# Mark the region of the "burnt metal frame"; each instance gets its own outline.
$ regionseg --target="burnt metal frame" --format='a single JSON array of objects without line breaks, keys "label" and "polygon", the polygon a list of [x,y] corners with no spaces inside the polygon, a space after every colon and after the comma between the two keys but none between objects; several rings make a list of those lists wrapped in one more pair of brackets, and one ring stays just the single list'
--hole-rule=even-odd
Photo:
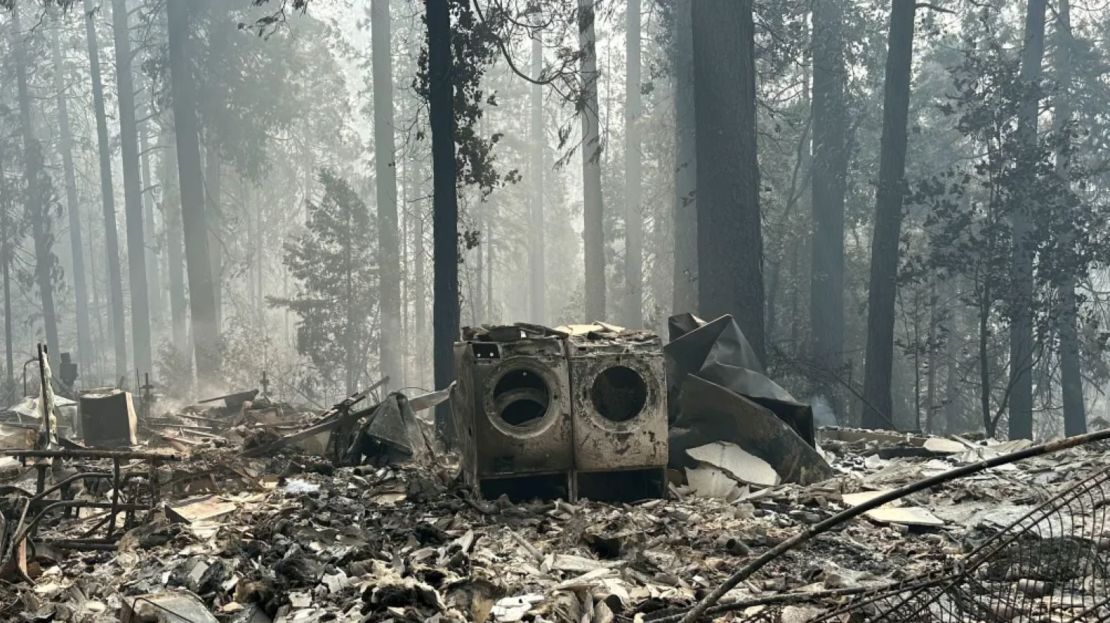
[{"label": "burnt metal frame", "polygon": [[[13,546],[36,532],[39,524],[49,513],[64,508],[66,518],[75,509],[79,512],[80,508],[107,509],[109,513],[77,539],[44,539],[40,542],[58,547],[72,549],[113,549],[122,532],[136,524],[136,514],[142,511],[150,512],[156,509],[161,501],[160,488],[157,472],[162,463],[181,460],[177,455],[153,452],[92,449],[57,449],[53,450],[13,450],[0,453],[18,459],[25,468],[29,459],[34,459],[37,473],[35,494],[31,496],[21,489],[6,486],[0,490],[9,493],[16,492],[27,496],[25,510],[11,540]],[[65,460],[112,460],[111,472],[90,470],[81,471],[47,487],[46,475],[56,457]],[[68,499],[68,490],[72,483],[87,480],[108,480],[112,488],[111,502]],[[148,503],[141,503],[138,490],[127,500],[121,500],[121,491],[132,479],[147,475],[149,495]],[[138,460],[149,464],[149,470],[124,472],[121,467],[122,461]],[[107,523],[106,535],[99,539],[90,536]],[[117,517],[121,512],[125,515],[123,529],[117,533]],[[51,494],[61,491],[62,500],[48,498]],[[28,520],[28,513],[35,514]]]},{"label": "burnt metal frame", "polygon": [[[931,582],[913,587],[893,586],[824,614],[817,621],[831,621],[842,615],[872,612],[865,615],[869,621],[899,622],[904,621],[960,621],[972,615],[982,618],[999,617],[991,614],[1007,609],[1015,612],[1005,620],[1020,621],[1033,620],[1033,607],[1037,604],[1047,607],[1062,605],[1051,595],[1032,597],[1011,589],[1009,585],[991,586],[977,576],[1001,556],[1015,554],[1020,566],[1037,562],[1037,557],[1026,551],[1022,539],[1032,533],[1040,538],[1059,539],[1077,538],[1088,542],[1053,562],[1041,563],[1062,565],[1072,569],[1106,572],[1106,561],[1099,555],[1097,544],[1092,538],[1102,535],[1110,518],[1106,510],[1110,488],[1110,469],[1103,468],[1041,503],[979,546],[955,567],[939,574]],[[1110,598],[1101,594],[1090,594],[1082,584],[1072,580],[1050,582],[1081,600],[1076,606],[1085,610],[1068,621],[1090,620],[1089,616],[1107,608]],[[1103,613],[1097,620],[1106,620],[1110,614]]]},{"label": "burnt metal frame", "polygon": [[710,593],[702,598],[692,607],[676,614],[659,619],[658,623],[693,623],[703,617],[709,609],[717,605],[725,594],[755,573],[788,551],[795,549],[815,537],[882,505],[926,489],[998,466],[1110,439],[1110,428],[1081,435],[1060,439],[961,466],[933,476],[919,480],[842,511],[818,523],[810,525],[804,530],[783,541],[747,562]]}]

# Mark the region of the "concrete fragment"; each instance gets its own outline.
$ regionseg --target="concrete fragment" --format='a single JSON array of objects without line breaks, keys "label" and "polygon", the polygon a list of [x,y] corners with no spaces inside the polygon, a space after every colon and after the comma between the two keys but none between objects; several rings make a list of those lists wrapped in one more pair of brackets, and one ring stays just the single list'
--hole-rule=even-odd
[{"label": "concrete fragment", "polygon": [[841,495],[842,501],[846,504],[853,507],[861,505],[890,492],[890,489],[882,489],[884,490],[867,491],[863,491],[855,493],[847,493]]},{"label": "concrete fragment", "polygon": [[959,462],[974,462],[989,459],[998,456],[1022,450],[1031,446],[1033,442],[1027,439],[1016,439],[985,446],[980,446],[971,448],[952,457]]},{"label": "concrete fragment", "polygon": [[926,440],[923,445],[923,448],[935,455],[948,455],[960,453],[968,450],[967,446],[955,440],[939,437],[933,437]]},{"label": "concrete fragment", "polygon": [[124,598],[120,615],[120,623],[179,623],[184,620],[193,623],[219,623],[215,616],[211,614],[205,605],[194,593],[184,590],[174,590],[161,593],[143,595]]},{"label": "concrete fragment", "polygon": [[919,507],[898,507],[885,505],[866,512],[866,516],[882,523],[892,523],[911,526],[930,527],[943,527],[946,523],[934,515],[926,509]]},{"label": "concrete fragment", "polygon": [[805,623],[815,619],[822,613],[821,609],[810,606],[797,606],[791,605],[783,608],[780,618],[781,623]]},{"label": "concrete fragment", "polygon": [[[946,525],[945,521],[924,508],[913,506],[901,506],[901,501],[895,501],[866,512],[865,516],[882,523],[890,523],[913,526],[930,527],[938,527]],[[877,490],[846,494],[841,496],[844,503],[854,507],[869,502],[874,499],[890,492],[892,490]]]},{"label": "concrete fragment", "polygon": [[167,504],[166,508],[167,516],[173,521],[189,523],[213,519],[234,512],[237,508],[236,504],[212,495],[187,500],[171,505]]}]

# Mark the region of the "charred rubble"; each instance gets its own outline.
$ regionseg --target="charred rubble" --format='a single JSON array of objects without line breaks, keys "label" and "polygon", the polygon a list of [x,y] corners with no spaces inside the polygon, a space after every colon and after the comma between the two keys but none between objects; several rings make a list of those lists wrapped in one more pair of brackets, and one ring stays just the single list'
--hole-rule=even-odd
[{"label": "charred rubble", "polygon": [[[49,389],[4,413],[0,427],[0,618],[13,621],[250,623],[328,621],[516,621],[577,622],[710,620],[767,621],[1087,621],[1110,617],[1106,528],[1108,447],[1105,431],[1043,445],[814,426],[812,410],[766,376],[743,336],[728,316],[708,323],[688,316],[673,318],[667,345],[654,335],[602,324],[550,328],[527,325],[473,328],[455,348],[460,379],[453,387],[420,396],[383,392],[384,381],[321,411],[274,402],[262,391],[237,392],[182,408],[163,409],[148,381],[139,397],[110,387],[65,400]],[[437,430],[431,409],[448,400],[454,409],[453,431]]]}]

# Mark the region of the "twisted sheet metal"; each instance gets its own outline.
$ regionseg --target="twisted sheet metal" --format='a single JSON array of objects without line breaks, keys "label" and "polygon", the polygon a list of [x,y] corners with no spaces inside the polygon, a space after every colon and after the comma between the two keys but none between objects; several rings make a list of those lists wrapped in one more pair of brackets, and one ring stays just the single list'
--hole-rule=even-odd
[{"label": "twisted sheet metal", "polygon": [[1106,534],[1110,500],[1110,466],[1057,494],[987,540],[965,558],[952,563],[924,583],[917,579],[913,586],[893,586],[853,598],[849,604],[820,616],[815,621],[842,621],[950,623],[972,621],[1018,623],[1048,621],[1110,621],[1110,535]]}]

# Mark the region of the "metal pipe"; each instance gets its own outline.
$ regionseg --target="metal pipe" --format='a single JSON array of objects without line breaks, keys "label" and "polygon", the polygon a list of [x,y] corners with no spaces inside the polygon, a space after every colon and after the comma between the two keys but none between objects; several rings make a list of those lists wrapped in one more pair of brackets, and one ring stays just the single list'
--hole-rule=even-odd
[{"label": "metal pipe", "polygon": [[[12,542],[17,544],[20,541],[26,538],[42,519],[50,512],[56,509],[69,507],[90,508],[112,508],[112,504],[105,502],[93,502],[81,500],[60,500],[48,505],[36,514],[33,519],[20,529],[13,538]],[[117,510],[122,509],[126,510],[133,507],[137,510],[146,510],[146,506],[130,504],[117,505]]]},{"label": "metal pipe", "polygon": [[160,452],[101,449],[56,449],[54,450],[0,450],[0,456],[11,456],[17,458],[58,458],[119,459],[146,460],[178,461],[182,459],[176,454]]},{"label": "metal pipe", "polygon": [[75,481],[81,479],[91,479],[95,478],[110,479],[110,475],[104,472],[83,472],[71,476],[58,482],[48,489],[46,489],[34,496],[32,502],[37,502],[66,485],[70,484]]}]

